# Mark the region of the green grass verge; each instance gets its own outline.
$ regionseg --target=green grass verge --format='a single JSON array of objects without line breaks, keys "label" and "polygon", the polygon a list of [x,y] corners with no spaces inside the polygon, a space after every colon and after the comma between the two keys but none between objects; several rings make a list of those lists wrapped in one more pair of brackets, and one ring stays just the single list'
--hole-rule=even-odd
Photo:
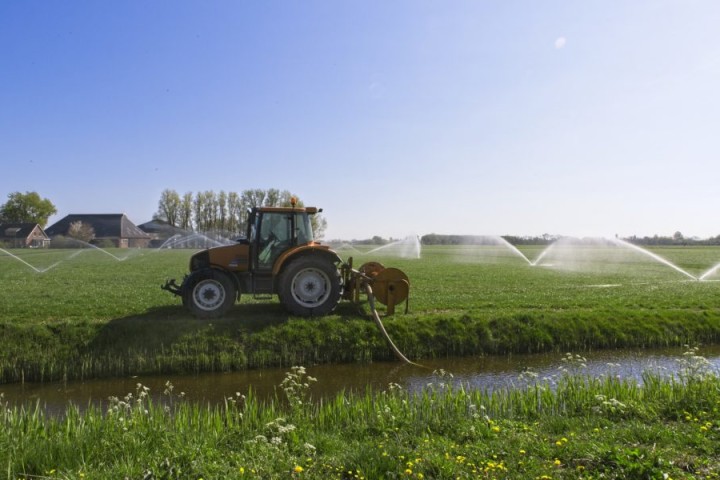
[{"label": "green grass verge", "polygon": [[[210,322],[195,319],[182,309],[179,300],[158,288],[168,277],[183,278],[191,251],[109,250],[123,262],[101,251],[15,250],[11,252],[41,270],[54,266],[41,274],[6,254],[0,257],[0,382],[81,378],[115,375],[236,370],[255,367],[336,362],[361,362],[390,359],[392,355],[367,314],[367,305],[341,304],[333,315],[319,319],[290,317],[276,301],[257,301],[246,296],[226,317]],[[569,253],[560,249],[543,260],[554,265],[533,267],[518,256],[496,247],[425,247],[421,259],[399,259],[355,254],[355,266],[371,258],[405,270],[411,281],[410,312],[385,319],[386,328],[401,350],[412,359],[459,355],[599,349],[604,348],[674,346],[690,343],[717,343],[720,338],[719,282],[690,282],[687,277],[644,256],[601,247],[583,247]],[[654,250],[697,277],[720,260],[720,247],[686,247]],[[522,249],[531,260],[541,253],[538,247]]]},{"label": "green grass verge", "polygon": [[231,398],[222,406],[206,407],[182,399],[168,388],[164,403],[151,402],[144,387],[111,402],[107,414],[94,407],[83,412],[71,407],[62,418],[45,416],[41,407],[10,407],[0,401],[0,463],[8,478],[107,479],[113,478],[180,479],[245,478],[372,479],[377,478],[422,479],[491,478],[501,479],[633,478],[642,479],[716,479],[720,470],[720,379],[705,370],[701,358],[693,355],[678,376],[668,380],[646,373],[643,386],[610,375],[590,378],[574,373],[564,374],[552,383],[530,383],[527,387],[484,393],[455,386],[441,373],[422,394],[410,393],[393,384],[381,392],[338,396],[322,402],[311,402],[312,381],[301,368],[292,368],[279,388],[277,399],[262,403],[251,396]]}]

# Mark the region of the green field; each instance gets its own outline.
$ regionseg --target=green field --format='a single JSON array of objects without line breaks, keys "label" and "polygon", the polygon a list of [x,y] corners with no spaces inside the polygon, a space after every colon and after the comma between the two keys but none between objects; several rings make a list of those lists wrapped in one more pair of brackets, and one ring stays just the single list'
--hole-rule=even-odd
[{"label": "green field", "polygon": [[[320,319],[290,317],[275,299],[259,301],[247,296],[225,317],[211,322],[194,319],[181,308],[179,299],[158,288],[167,277],[183,278],[191,250],[49,250],[11,250],[21,261],[0,250],[0,382],[148,373],[217,371],[267,366],[380,360],[393,357],[367,314],[367,305],[341,304],[333,315]],[[715,274],[701,283],[642,254],[615,247],[588,245],[554,249],[536,266],[500,246],[436,246],[423,248],[421,259],[384,256],[382,250],[368,257],[355,249],[339,250],[343,258],[352,255],[356,266],[370,259],[403,269],[411,280],[410,312],[385,319],[387,330],[406,355],[413,359],[457,355],[677,345],[688,343],[716,343],[720,337],[720,285]],[[675,247],[652,250],[694,276],[700,277],[720,261],[720,247]],[[541,255],[542,247],[519,247],[531,261]]]},{"label": "green field", "polygon": [[[338,395],[320,400],[311,398],[313,381],[299,368],[291,368],[273,400],[236,396],[217,406],[198,405],[168,388],[161,403],[152,403],[143,385],[110,400],[108,411],[71,407],[60,417],[48,417],[41,405],[10,406],[0,394],[0,465],[7,478],[100,479],[331,478],[340,480],[385,478],[406,479],[717,479],[720,462],[720,379],[692,349],[676,377],[668,379],[645,373],[642,385],[611,375],[583,376],[580,360],[556,379],[537,379],[521,387],[486,392],[454,387],[442,371],[423,392],[415,395],[393,384],[383,391]],[[342,304],[334,315],[319,319],[289,317],[277,302],[244,299],[225,318],[208,322],[189,317],[175,298],[158,288],[166,277],[182,277],[191,251],[13,251],[35,269],[7,255],[0,255],[0,366],[3,381],[242,369],[270,365],[309,365],[319,362],[353,362],[392,358],[367,313],[367,305]],[[414,360],[434,356],[546,351],[581,352],[586,349],[712,343],[720,339],[716,274],[701,282],[647,257],[593,245],[549,252],[539,266],[530,266],[542,249],[522,249],[531,262],[497,247],[426,247],[420,260],[375,256],[371,258],[403,269],[412,280],[410,313],[385,318],[386,327],[401,349]],[[720,249],[695,247],[653,250],[698,278],[718,263]],[[356,266],[372,257],[353,251]]]}]

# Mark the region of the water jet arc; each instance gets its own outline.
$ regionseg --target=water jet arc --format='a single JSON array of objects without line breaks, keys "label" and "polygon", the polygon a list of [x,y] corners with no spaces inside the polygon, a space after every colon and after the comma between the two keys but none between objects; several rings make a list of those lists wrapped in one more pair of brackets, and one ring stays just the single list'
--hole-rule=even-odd
[{"label": "water jet arc", "polygon": [[702,274],[698,279],[698,280],[703,281],[708,277],[716,273],[720,268],[720,262],[713,267],[709,270]]},{"label": "water jet arc", "polygon": [[661,263],[670,267],[695,281],[702,279],[693,275],[671,262],[664,258],[648,250],[631,243],[622,239],[616,237],[611,239],[612,242],[619,246],[630,248],[651,258]]},{"label": "water jet arc", "polygon": [[12,258],[24,264],[35,271],[37,273],[44,273],[56,266],[60,263],[60,261],[56,262],[49,266],[43,269],[40,269],[32,265],[23,259],[11,253],[4,249],[0,248],[0,252],[3,252]]},{"label": "water jet arc", "polygon": [[516,247],[509,242],[501,236],[496,236],[497,241],[511,250],[515,254],[519,256],[525,260],[528,264],[532,266],[533,262],[526,256]]},{"label": "water jet arc", "polygon": [[531,266],[537,266],[542,259],[554,248],[556,243],[554,242],[553,242],[544,249],[538,256],[535,260],[530,263]]}]

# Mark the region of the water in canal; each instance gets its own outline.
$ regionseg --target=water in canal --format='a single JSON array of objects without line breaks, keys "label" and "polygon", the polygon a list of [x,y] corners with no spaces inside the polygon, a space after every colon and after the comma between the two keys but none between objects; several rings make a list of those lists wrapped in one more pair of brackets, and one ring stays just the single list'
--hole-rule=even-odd
[{"label": "water in canal", "polygon": [[[416,392],[430,383],[441,381],[435,371],[443,370],[452,374],[452,381],[469,387],[488,391],[500,388],[526,385],[532,376],[537,381],[555,378],[565,370],[591,376],[612,375],[641,381],[642,372],[649,370],[664,375],[676,373],[682,368],[687,348],[668,349],[596,351],[573,355],[551,354],[465,357],[457,358],[426,359],[421,362],[425,368],[409,366],[395,362],[382,363],[308,366],[307,375],[317,378],[317,382],[311,384],[311,393],[314,399],[332,396],[341,391],[363,392],[369,387],[376,391],[384,390],[392,383]],[[82,408],[90,404],[103,405],[110,396],[121,397],[136,390],[138,382],[149,389],[153,398],[162,401],[166,382],[170,381],[174,387],[174,394],[185,393],[185,400],[211,404],[222,403],[225,398],[246,393],[251,389],[260,398],[272,397],[289,368],[276,368],[217,374],[148,376],[37,384],[33,383],[0,385],[0,392],[10,404],[39,403],[51,414],[63,413],[70,402]],[[707,359],[711,368],[716,372],[720,370],[720,345],[701,347],[697,354]],[[447,382],[450,377],[446,376],[441,380]]]}]

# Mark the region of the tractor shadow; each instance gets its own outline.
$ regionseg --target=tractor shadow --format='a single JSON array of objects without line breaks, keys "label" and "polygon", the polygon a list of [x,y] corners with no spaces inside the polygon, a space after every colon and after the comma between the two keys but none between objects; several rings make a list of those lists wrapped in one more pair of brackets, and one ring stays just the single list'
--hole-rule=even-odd
[{"label": "tractor shadow", "polygon": [[[111,320],[100,327],[93,339],[86,346],[85,351],[110,355],[126,356],[130,352],[149,353],[171,348],[175,345],[207,341],[220,337],[241,340],[270,328],[281,326],[290,322],[316,322],[317,318],[303,318],[290,315],[281,304],[277,303],[237,304],[223,317],[211,319],[199,319],[190,314],[181,305],[153,307],[141,314],[127,316]],[[363,304],[340,303],[332,316],[343,322],[364,318],[370,319],[363,308]]]},{"label": "tractor shadow", "polygon": [[126,354],[130,351],[141,352],[151,352],[170,347],[179,342],[186,342],[190,339],[214,336],[227,336],[231,338],[251,334],[273,326],[281,325],[289,320],[289,314],[279,305],[267,304],[237,305],[221,318],[207,319],[198,319],[191,315],[181,306],[165,306],[149,308],[145,313],[113,319],[103,325],[92,340],[87,346],[87,350],[96,352]]}]

